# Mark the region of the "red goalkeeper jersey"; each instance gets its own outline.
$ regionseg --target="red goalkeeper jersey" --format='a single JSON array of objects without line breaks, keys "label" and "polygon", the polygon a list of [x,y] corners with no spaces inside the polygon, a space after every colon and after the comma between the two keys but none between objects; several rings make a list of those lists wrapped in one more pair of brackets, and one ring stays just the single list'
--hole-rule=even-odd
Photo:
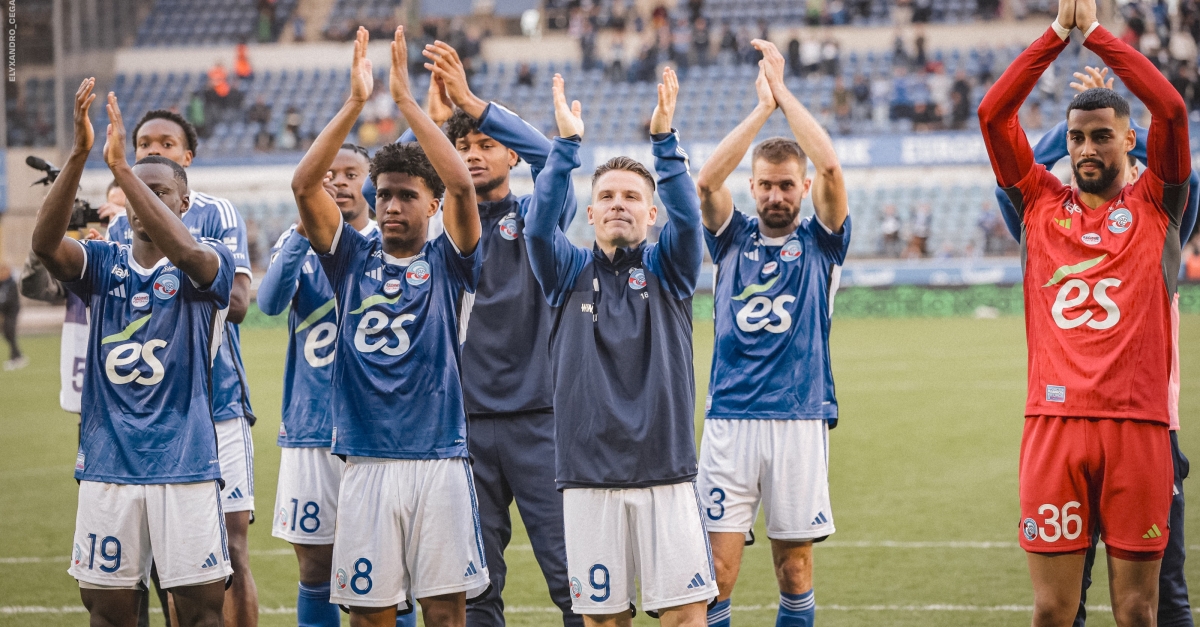
[{"label": "red goalkeeper jersey", "polygon": [[1095,210],[1085,206],[1076,191],[1033,162],[1032,151],[1016,120],[1016,112],[1044,69],[1065,46],[1052,29],[1018,57],[988,94],[980,108],[981,121],[996,175],[1022,218],[1025,310],[1028,348],[1028,389],[1026,415],[1135,419],[1169,424],[1169,387],[1173,353],[1171,317],[1180,257],[1178,231],[1186,200],[1190,165],[1186,113],[1182,99],[1148,60],[1099,27],[1085,41],[1151,110],[1153,117],[1148,140],[1148,168],[1139,180]]}]

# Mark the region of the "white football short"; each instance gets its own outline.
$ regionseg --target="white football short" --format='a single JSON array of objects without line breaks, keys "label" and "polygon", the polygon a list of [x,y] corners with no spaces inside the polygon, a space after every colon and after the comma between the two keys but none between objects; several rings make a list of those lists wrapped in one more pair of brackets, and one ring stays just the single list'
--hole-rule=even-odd
[{"label": "white football short", "polygon": [[327,545],[333,543],[339,489],[345,464],[339,457],[332,455],[329,447],[319,448],[282,448],[274,517],[271,534],[294,544],[313,545]]},{"label": "white football short", "polygon": [[218,447],[218,454],[222,478],[225,484],[221,494],[223,510],[228,513],[254,510],[254,470],[253,460],[254,450],[249,421],[242,417],[215,423]]},{"label": "white football short", "polygon": [[330,599],[333,603],[350,606],[407,608],[410,600],[463,592],[473,599],[489,587],[488,569],[485,561],[472,473],[467,459],[403,460],[351,457],[347,461],[339,491]]},{"label": "white football short", "polygon": [[611,614],[627,611],[636,600],[635,579],[640,581],[643,611],[650,612],[713,599],[718,593],[708,540],[701,517],[700,506],[694,482],[651,487],[618,489],[572,488],[563,490],[563,501],[567,564],[573,610],[578,614],[589,615]]},{"label": "white football short", "polygon": [[81,481],[79,487],[76,526],[69,573],[84,587],[133,588],[148,584],[152,562],[156,564],[162,588],[204,584],[223,580],[231,574],[219,488],[215,481],[181,484],[133,485]]},{"label": "white football short", "polygon": [[827,537],[835,532],[830,502],[828,476],[828,423],[824,420],[767,420],[705,419],[703,431],[697,483],[704,508],[705,523],[709,532],[748,533],[753,527],[760,504],[765,508],[767,536],[771,539],[801,541]]}]

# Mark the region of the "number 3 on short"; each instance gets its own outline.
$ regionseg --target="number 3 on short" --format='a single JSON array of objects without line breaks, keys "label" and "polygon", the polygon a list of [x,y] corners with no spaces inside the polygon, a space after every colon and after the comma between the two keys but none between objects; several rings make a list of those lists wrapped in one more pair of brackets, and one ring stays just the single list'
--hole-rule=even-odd
[{"label": "number 3 on short", "polygon": [[[1073,540],[1079,537],[1083,528],[1081,516],[1069,512],[1080,507],[1080,502],[1072,501],[1063,505],[1060,511],[1054,504],[1044,504],[1038,508],[1039,514],[1046,517],[1040,531],[1040,536],[1043,541],[1054,542],[1060,539]],[[1052,534],[1046,533],[1049,528],[1054,529]]]},{"label": "number 3 on short", "polygon": [[[596,564],[591,567],[589,575],[589,582],[592,588],[599,591],[602,590],[602,594],[594,594],[590,595],[590,599],[595,602],[602,602],[608,600],[611,593],[609,571],[603,564]],[[598,582],[597,578],[597,574],[602,574],[603,580]]]}]

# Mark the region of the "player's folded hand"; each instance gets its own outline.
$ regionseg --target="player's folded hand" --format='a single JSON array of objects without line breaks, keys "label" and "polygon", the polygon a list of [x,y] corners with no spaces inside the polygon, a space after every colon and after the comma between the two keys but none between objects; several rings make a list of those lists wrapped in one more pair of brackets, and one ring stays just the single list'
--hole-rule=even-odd
[{"label": "player's folded hand", "polygon": [[94,143],[94,130],[89,117],[90,106],[95,99],[93,91],[95,84],[95,78],[91,77],[83,80],[77,91],[74,108],[74,131],[75,135],[74,152],[79,153],[86,153],[90,151]]},{"label": "player's folded hand", "polygon": [[126,130],[115,92],[109,92],[106,107],[110,121],[106,133],[106,143],[104,149],[104,158],[107,165],[111,168],[127,164],[125,152]]},{"label": "player's folded hand", "polygon": [[651,134],[671,133],[673,115],[676,106],[679,84],[676,74],[673,69],[668,66],[663,70],[663,80],[658,86],[658,101],[651,118],[649,130]]},{"label": "player's folded hand", "polygon": [[366,55],[367,47],[369,40],[369,33],[366,28],[360,26],[357,32],[354,47],[351,75],[351,92],[350,99],[358,103],[365,103],[372,93],[374,88],[373,81],[372,63]]},{"label": "player's folded hand", "polygon": [[409,79],[407,45],[403,24],[397,27],[391,47],[391,65],[389,87],[393,99],[398,105],[408,100],[413,100]]},{"label": "player's folded hand", "polygon": [[581,117],[581,103],[577,100],[573,101],[569,107],[565,96],[565,85],[561,74],[556,73],[553,79],[552,86],[556,123],[557,122],[560,137],[569,137],[577,135],[582,139],[584,132],[584,124]]}]

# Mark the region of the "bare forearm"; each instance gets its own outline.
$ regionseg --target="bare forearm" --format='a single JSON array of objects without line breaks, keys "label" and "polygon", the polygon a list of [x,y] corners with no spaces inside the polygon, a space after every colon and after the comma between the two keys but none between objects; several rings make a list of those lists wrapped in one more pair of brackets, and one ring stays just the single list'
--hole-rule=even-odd
[{"label": "bare forearm", "polygon": [[128,206],[136,216],[146,234],[170,261],[196,282],[203,285],[213,281],[219,267],[219,258],[209,247],[198,242],[179,218],[169,210],[149,187],[135,175],[131,167],[123,162],[111,167],[115,179],[127,198]]},{"label": "bare forearm", "polygon": [[473,190],[473,184],[468,170],[454,147],[439,128],[413,98],[405,98],[396,102],[401,113],[405,118],[433,167],[446,186],[448,194],[459,194],[468,189]]},{"label": "bare forearm", "polygon": [[59,176],[47,195],[37,216],[32,238],[32,249],[53,274],[57,268],[54,257],[60,246],[68,228],[76,191],[81,177],[87,153],[74,152],[68,159]]},{"label": "bare forearm", "polygon": [[461,102],[453,103],[474,119],[479,120],[484,114],[488,106],[487,102],[470,93],[467,97],[463,98]]},{"label": "bare forearm", "polygon": [[839,163],[830,137],[802,103],[790,92],[777,95],[777,101],[787,120],[795,139],[818,172],[839,167]]},{"label": "bare forearm", "polygon": [[230,294],[229,306],[227,316],[227,320],[232,323],[237,324],[242,323],[248,311],[250,299],[250,290],[251,280],[250,276],[242,273],[235,274],[232,290]]},{"label": "bare forearm", "polygon": [[744,157],[751,144],[772,113],[774,109],[759,105],[721,141],[713,153],[706,161],[697,176],[697,186],[701,193],[716,190],[723,186],[728,177],[734,172]]},{"label": "bare forearm", "polygon": [[340,211],[323,187],[323,180],[362,110],[363,102],[349,98],[341,109],[319,134],[296,168],[292,181],[292,188],[302,223],[313,244],[313,249],[319,252],[328,251],[333,239],[343,220]]}]

